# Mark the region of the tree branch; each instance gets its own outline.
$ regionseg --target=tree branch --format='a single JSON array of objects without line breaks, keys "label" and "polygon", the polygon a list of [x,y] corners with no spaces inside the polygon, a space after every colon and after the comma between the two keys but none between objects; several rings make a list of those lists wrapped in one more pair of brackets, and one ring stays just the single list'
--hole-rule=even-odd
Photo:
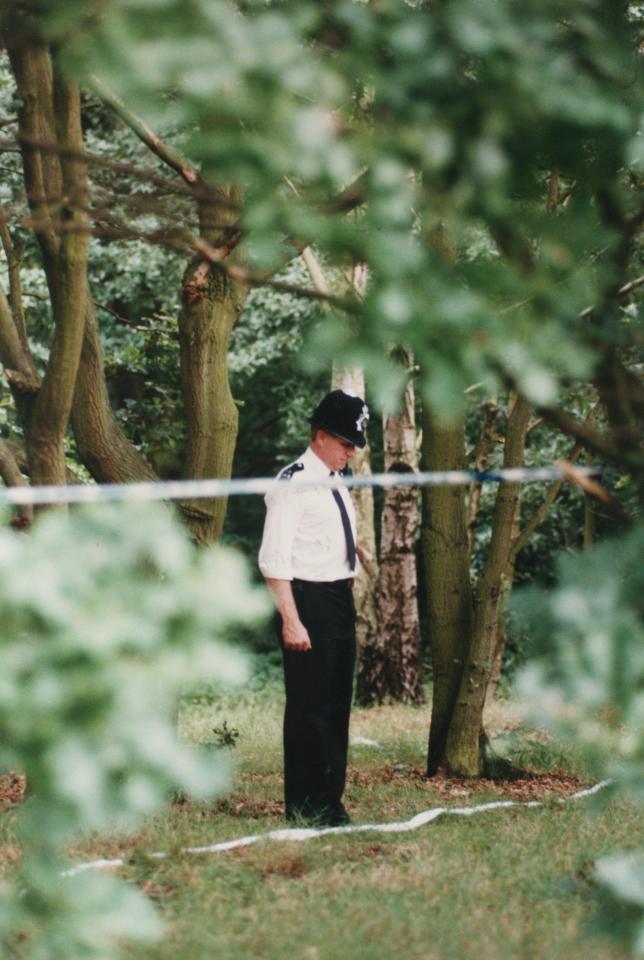
[{"label": "tree branch", "polygon": [[[542,503],[531,519],[520,532],[511,545],[511,554],[513,558],[517,556],[537,528],[545,518],[558,496],[565,482],[563,478],[551,484]],[[570,451],[566,459],[567,463],[571,465],[576,462],[583,449],[583,444],[577,441]],[[597,418],[601,409],[601,402],[597,400],[585,421],[586,425],[592,425]]]},{"label": "tree branch", "polygon": [[[485,414],[480,439],[474,454],[474,469],[481,472],[486,469],[492,437],[492,428],[498,412],[498,405],[494,402],[486,402],[483,406]],[[470,557],[474,544],[476,525],[481,496],[482,484],[472,484],[467,509],[467,530],[468,550]]]},{"label": "tree branch", "polygon": [[17,332],[25,352],[29,350],[27,337],[20,270],[24,245],[17,249],[14,245],[10,232],[7,225],[6,212],[4,205],[0,204],[0,237],[7,261],[9,276],[9,300]]},{"label": "tree branch", "polygon": [[[36,150],[45,155],[63,156],[81,161],[89,165],[105,168],[117,174],[131,177],[145,183],[149,183],[170,194],[175,194],[198,199],[202,196],[212,197],[212,190],[208,188],[207,193],[196,186],[192,188],[178,182],[166,179],[150,169],[142,169],[132,164],[97,155],[82,149],[65,148],[51,139],[34,136],[21,132],[16,140],[0,140],[0,152],[18,152],[26,148]],[[236,210],[240,206],[223,197],[211,200],[221,207]]]},{"label": "tree branch", "polygon": [[564,460],[558,460],[555,465],[565,472],[567,479],[579,485],[587,494],[600,500],[608,507],[611,514],[618,520],[623,521],[630,522],[632,519],[606,491],[602,486],[591,478],[579,473],[571,464]]},{"label": "tree branch", "polygon": [[20,392],[20,382],[31,385],[31,389],[22,392],[37,392],[40,385],[40,379],[35,368],[29,351],[25,349],[20,337],[12,310],[3,287],[0,283],[0,359],[5,369],[5,376],[9,383]]},{"label": "tree branch", "polygon": [[[10,447],[4,439],[0,438],[0,476],[7,487],[22,486],[28,486],[22,473]],[[22,528],[30,525],[33,520],[33,505],[25,504],[17,507],[16,516],[12,522],[12,526]]]},{"label": "tree branch", "polygon": [[53,80],[47,48],[41,43],[19,44],[14,47],[9,45],[8,52],[21,104],[18,112],[20,145],[22,154],[25,186],[32,215],[43,222],[43,228],[38,234],[38,240],[49,282],[54,283],[59,240],[50,222],[49,206],[45,198],[48,191],[62,193],[61,174],[58,156],[54,153],[40,150],[39,142],[57,143],[53,105]]},{"label": "tree branch", "polygon": [[241,266],[223,264],[222,260],[221,251],[213,247],[200,237],[193,243],[195,248],[218,269],[225,273],[229,278],[254,286],[268,286],[273,289],[282,290],[307,299],[312,299],[331,304],[345,311],[355,313],[358,306],[357,298],[346,299],[330,293],[280,281],[269,279],[274,275],[275,271],[265,274],[256,274]]},{"label": "tree branch", "polygon": [[589,424],[578,420],[559,407],[550,406],[548,407],[540,407],[538,411],[545,420],[555,426],[566,435],[576,438],[579,442],[599,455],[613,459],[618,458],[618,450],[609,438],[595,429]]},{"label": "tree branch", "polygon": [[306,246],[302,251],[301,255],[313,283],[316,292],[325,299],[321,301],[321,307],[327,314],[331,308],[327,298],[331,295],[325,275],[316,256],[310,246]]},{"label": "tree branch", "polygon": [[[644,276],[640,276],[622,286],[615,292],[615,296],[621,299],[643,284],[644,284]],[[584,319],[590,317],[597,308],[590,305],[578,314],[580,319]]]},{"label": "tree branch", "polygon": [[206,182],[196,168],[177,151],[166,143],[140,118],[127,108],[125,104],[108,89],[96,75],[91,75],[88,79],[88,84],[104,103],[112,109],[119,117],[154,154],[164,163],[180,175],[185,182],[191,187],[198,184],[206,186]]}]

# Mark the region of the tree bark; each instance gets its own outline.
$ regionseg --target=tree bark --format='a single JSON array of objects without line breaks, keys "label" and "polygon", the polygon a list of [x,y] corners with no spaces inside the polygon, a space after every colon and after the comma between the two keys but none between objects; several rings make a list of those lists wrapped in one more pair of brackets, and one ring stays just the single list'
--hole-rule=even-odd
[{"label": "tree bark", "polygon": [[[26,486],[26,480],[22,474],[18,463],[9,444],[0,438],[0,475],[6,486]],[[33,518],[33,507],[27,504],[16,507],[16,516],[12,522],[13,526],[20,529],[30,525]]]},{"label": "tree bark", "polygon": [[[423,498],[422,546],[423,550],[428,610],[430,648],[433,674],[433,691],[427,767],[428,775],[433,776],[443,765],[448,734],[457,697],[462,673],[468,650],[472,618],[472,595],[469,574],[465,488],[461,486],[425,487]],[[464,452],[465,436],[463,421],[447,426],[437,423],[425,407],[423,414],[423,461],[426,470],[466,469]]]},{"label": "tree bark", "polygon": [[[385,490],[381,526],[380,555],[380,575],[378,595],[378,619],[381,641],[385,654],[386,692],[393,699],[417,704],[423,702],[421,640],[417,600],[416,542],[419,524],[419,501],[417,489],[410,485]],[[400,413],[383,416],[384,460],[385,471],[395,472],[418,471],[418,462],[416,446],[415,401],[413,384],[411,380],[406,388]],[[413,359],[409,351],[405,351],[405,365],[411,367]]]},{"label": "tree bark", "polygon": [[[356,702],[362,705],[369,705],[382,702],[385,688],[384,659],[384,648],[379,635],[375,594],[378,581],[378,566],[375,533],[373,490],[369,486],[351,490],[355,507],[359,546],[372,558],[369,564],[361,564],[354,582],[354,599],[356,610],[357,673],[356,688]],[[364,374],[360,368],[344,369],[334,368],[331,388],[352,391],[361,397],[365,395]],[[370,449],[368,443],[362,451],[357,449],[351,465],[354,475],[371,475]]]},{"label": "tree bark", "polygon": [[147,481],[156,479],[155,473],[144,457],[126,437],[115,416],[111,406],[105,377],[102,345],[94,306],[88,294],[86,324],[77,378],[71,417],[72,426],[80,459],[96,482],[103,483],[118,483]]},{"label": "tree bark", "polygon": [[[64,484],[66,476],[63,441],[70,415],[85,326],[88,234],[85,210],[87,203],[87,174],[84,162],[78,159],[83,146],[79,89],[63,76],[43,44],[19,44],[9,52],[21,103],[18,114],[25,180],[30,208],[40,226],[37,234],[47,278],[54,322],[54,330],[46,372],[25,426],[25,441],[31,479],[35,484]],[[55,143],[61,149],[58,155],[38,150],[35,142]],[[51,191],[57,198],[55,217],[52,212]]]},{"label": "tree bark", "polygon": [[[479,776],[483,768],[483,710],[493,662],[498,616],[508,585],[508,575],[511,568],[511,549],[514,518],[520,491],[520,484],[503,483],[498,488],[493,519],[491,542],[485,566],[474,591],[474,613],[470,645],[462,675],[446,742],[445,765],[451,773],[464,776]],[[503,464],[504,468],[523,466],[526,434],[532,409],[523,398],[515,398],[508,421]]]},{"label": "tree bark", "polygon": [[26,327],[26,322],[22,292],[22,285],[20,268],[25,245],[20,242],[16,248],[7,225],[7,215],[0,204],[0,237],[7,261],[9,281],[9,302],[17,334],[25,355],[29,355],[29,350]]},{"label": "tree bark", "polygon": [[[57,111],[54,111],[54,78],[48,53],[43,44],[30,47],[18,44],[9,50],[18,93],[23,105],[19,116],[25,184],[32,216],[38,227],[36,234],[53,303],[58,298],[58,314],[66,316],[65,324],[69,326],[72,314],[66,308],[71,306],[77,331],[83,326],[83,337],[74,381],[74,364],[63,364],[66,387],[59,396],[56,365],[49,364],[53,394],[68,407],[70,385],[74,382],[71,419],[80,459],[97,482],[122,482],[153,479],[155,475],[143,456],[125,436],[111,409],[105,379],[100,335],[89,291],[82,247],[84,242],[82,232],[74,236],[73,223],[63,223],[63,193],[79,218],[85,191],[83,166],[73,159],[63,162],[55,150],[38,150],[34,144],[42,143],[66,145],[78,153],[83,147],[77,105],[75,118],[65,103],[68,96],[65,82],[60,80],[57,86]],[[47,458],[49,442],[30,429],[37,422],[25,405],[34,408],[40,385],[35,370],[16,366],[20,374],[13,384],[19,416],[25,428],[26,446],[33,461],[35,448],[43,444],[43,451],[34,456]],[[71,275],[73,287],[66,291],[67,306],[61,302],[57,292],[63,270],[62,274]],[[23,336],[24,363],[34,368]],[[15,323],[20,337],[20,317],[12,303]],[[62,442],[53,454],[60,462]],[[39,473],[37,469],[30,479],[38,483]],[[46,401],[40,401],[40,410],[47,410]],[[74,339],[73,352],[78,351],[78,342]]]},{"label": "tree bark", "polygon": [[[230,387],[228,371],[228,348],[230,334],[242,311],[248,292],[248,285],[234,279],[203,261],[193,261],[184,273],[183,304],[179,319],[179,332],[182,392],[187,432],[187,444],[184,469],[185,479],[230,478],[238,427],[238,414]],[[209,543],[220,539],[227,507],[226,498],[182,502],[182,510],[197,542]],[[226,229],[214,228],[212,224],[230,219],[230,229],[234,228],[234,215],[229,208],[202,201],[200,205],[201,236],[211,245],[226,246]],[[221,196],[237,203],[242,199],[233,188]],[[241,247],[236,246],[235,256],[240,255]]]},{"label": "tree bark", "polygon": [[[496,695],[500,682],[507,635],[507,627],[505,603],[499,605],[494,641],[491,673],[486,696],[486,704],[490,703]],[[512,551],[512,545],[520,534],[521,510],[521,502],[519,498],[512,522],[511,541],[505,583],[505,595],[509,596],[513,586],[517,555]]]},{"label": "tree bark", "polygon": [[584,496],[584,516],[583,539],[583,545],[586,550],[592,548],[595,537],[596,515],[596,502],[593,497],[586,493]]},{"label": "tree bark", "polygon": [[[492,437],[492,431],[498,412],[497,401],[488,401],[483,405],[484,417],[480,438],[474,456],[474,469],[479,472],[484,471],[487,466]],[[471,489],[468,502],[468,519],[467,524],[468,546],[470,558],[473,551],[482,488],[481,484],[473,483]]]}]

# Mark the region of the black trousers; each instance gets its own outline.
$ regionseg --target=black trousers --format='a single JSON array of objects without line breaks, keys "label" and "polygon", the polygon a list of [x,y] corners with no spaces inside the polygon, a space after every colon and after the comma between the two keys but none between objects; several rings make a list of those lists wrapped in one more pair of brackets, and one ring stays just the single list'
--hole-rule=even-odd
[{"label": "black trousers", "polygon": [[293,594],[300,618],[310,634],[312,649],[306,652],[283,649],[286,702],[284,721],[284,767],[285,809],[287,817],[321,815],[339,809],[345,785],[355,649],[355,610],[350,580],[320,583],[295,579],[292,583]]}]

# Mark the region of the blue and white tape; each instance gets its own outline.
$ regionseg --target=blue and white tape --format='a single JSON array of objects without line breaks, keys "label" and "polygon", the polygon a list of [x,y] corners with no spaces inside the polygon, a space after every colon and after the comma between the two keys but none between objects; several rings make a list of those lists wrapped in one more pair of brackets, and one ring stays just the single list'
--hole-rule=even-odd
[{"label": "blue and white tape", "polygon": [[[127,501],[131,502],[183,500],[265,494],[275,482],[275,478],[244,478],[212,479],[157,481],[121,484],[77,484],[62,486],[17,486],[0,489],[0,504],[15,505],[75,504],[113,501]],[[310,486],[346,486],[352,488],[371,487],[388,488],[406,486],[428,487],[496,483],[551,482],[566,478],[566,471],[556,466],[533,468],[511,468],[492,471],[476,471],[456,470],[356,475],[344,478],[340,477],[312,481]],[[581,477],[600,476],[601,468],[575,467],[575,474]],[[308,485],[303,481],[298,484],[298,489]]]}]

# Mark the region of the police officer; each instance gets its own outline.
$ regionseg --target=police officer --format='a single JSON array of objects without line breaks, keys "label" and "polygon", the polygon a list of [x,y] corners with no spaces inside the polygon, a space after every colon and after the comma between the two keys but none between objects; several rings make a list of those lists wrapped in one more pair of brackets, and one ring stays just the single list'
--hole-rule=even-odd
[{"label": "police officer", "polygon": [[315,482],[346,471],[357,447],[364,448],[368,409],[361,397],[336,389],[324,397],[310,418],[312,442],[304,454],[281,472],[265,499],[267,512],[258,564],[274,597],[279,616],[283,654],[286,700],[284,723],[284,776],[286,817],[290,820],[303,817],[325,825],[340,825],[350,820],[341,800],[345,784],[353,672],[355,660],[355,610],[351,591],[356,568],[356,528],[354,507],[347,487],[315,486]]}]

